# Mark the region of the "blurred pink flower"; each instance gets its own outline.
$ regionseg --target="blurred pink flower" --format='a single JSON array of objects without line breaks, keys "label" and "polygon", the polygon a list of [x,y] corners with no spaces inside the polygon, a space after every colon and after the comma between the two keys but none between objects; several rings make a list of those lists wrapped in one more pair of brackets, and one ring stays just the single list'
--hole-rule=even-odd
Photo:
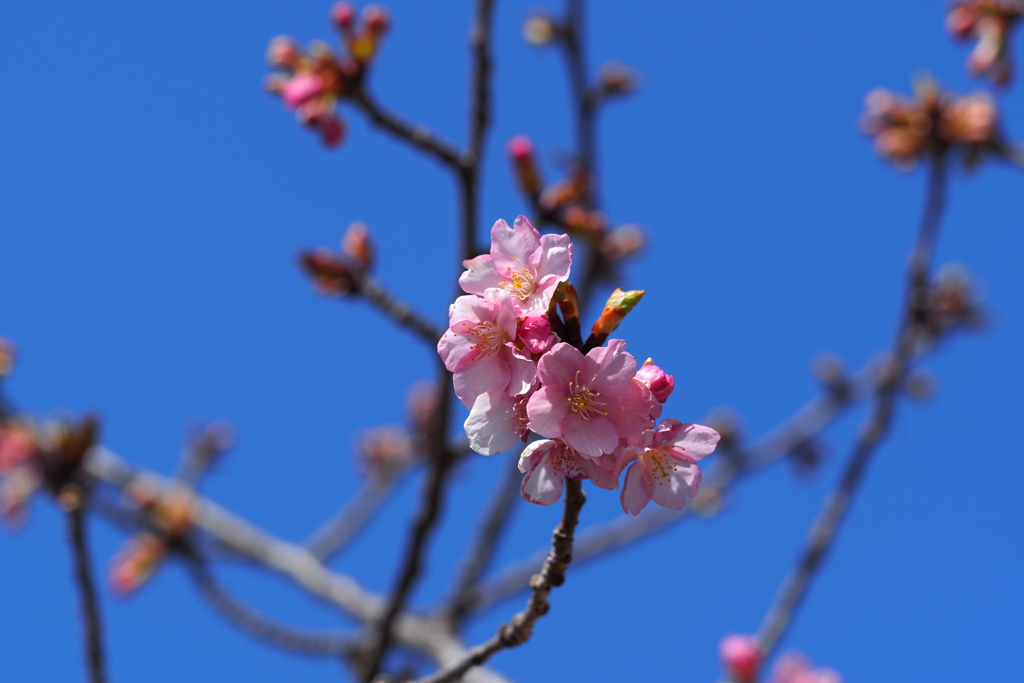
[{"label": "blurred pink flower", "polygon": [[753,683],[756,679],[761,662],[761,653],[756,639],[748,635],[728,635],[720,642],[720,656],[728,675],[738,683]]},{"label": "blurred pink flower", "polygon": [[769,683],[841,683],[842,679],[838,672],[825,668],[814,668],[811,662],[802,654],[792,651],[781,656],[774,665]]}]

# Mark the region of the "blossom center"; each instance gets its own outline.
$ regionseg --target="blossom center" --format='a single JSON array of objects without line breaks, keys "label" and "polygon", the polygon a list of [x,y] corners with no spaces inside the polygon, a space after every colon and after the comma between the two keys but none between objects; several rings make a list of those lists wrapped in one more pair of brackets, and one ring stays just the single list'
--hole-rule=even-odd
[{"label": "blossom center", "polygon": [[522,438],[527,434],[529,419],[527,413],[527,405],[529,394],[521,394],[516,396],[512,407],[506,411],[506,416],[505,421],[510,422],[514,433],[517,437]]},{"label": "blossom center", "polygon": [[579,371],[577,371],[576,381],[570,382],[569,387],[569,394],[567,398],[570,410],[581,415],[585,420],[589,421],[598,415],[605,416],[609,413],[600,410],[605,406],[605,402],[600,399],[600,392],[593,391],[579,382]]},{"label": "blossom center", "polygon": [[679,470],[679,465],[677,461],[660,448],[647,448],[642,456],[646,468],[658,485],[663,485],[670,477],[675,472]]},{"label": "blossom center", "polygon": [[534,293],[537,276],[537,269],[530,267],[524,267],[517,270],[510,267],[507,272],[505,281],[499,286],[511,296],[521,301],[525,301]]},{"label": "blossom center", "polygon": [[478,353],[477,357],[486,357],[492,355],[497,352],[505,340],[505,333],[500,327],[488,321],[484,321],[467,329],[465,332],[473,343],[472,349]]}]

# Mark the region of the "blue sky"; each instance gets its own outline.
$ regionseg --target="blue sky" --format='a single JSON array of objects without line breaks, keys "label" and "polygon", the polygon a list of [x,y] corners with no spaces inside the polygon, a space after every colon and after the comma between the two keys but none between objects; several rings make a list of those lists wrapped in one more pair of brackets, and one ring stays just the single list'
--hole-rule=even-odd
[{"label": "blue sky", "polygon": [[[9,389],[24,408],[43,415],[99,409],[107,446],[144,467],[173,472],[187,423],[197,417],[230,419],[239,430],[239,446],[206,484],[209,496],[285,538],[300,540],[327,518],[360,484],[351,447],[361,429],[400,420],[407,386],[433,373],[434,352],[359,302],[320,299],[294,264],[301,248],[335,244],[349,221],[366,220],[378,240],[380,279],[430,317],[443,322],[454,276],[456,207],[453,183],[435,163],[369,128],[357,112],[345,110],[351,136],[340,151],[326,152],[261,90],[266,42],[276,34],[333,40],[326,1],[185,2],[7,3],[0,9],[0,56],[9,104],[0,110],[0,334],[17,341],[23,356]],[[620,331],[638,357],[653,356],[677,378],[666,414],[696,422],[723,404],[738,410],[751,436],[764,433],[818,391],[808,367],[815,353],[831,349],[858,368],[890,342],[901,298],[902,270],[923,202],[924,173],[898,173],[876,158],[855,125],[866,92],[877,85],[907,92],[911,76],[927,70],[960,93],[986,87],[963,74],[966,49],[945,36],[941,2],[595,3],[589,14],[591,65],[617,58],[641,71],[642,90],[603,112],[600,124],[601,197],[612,220],[646,225],[653,245],[626,269],[626,285],[649,293]],[[954,175],[937,259],[965,264],[983,284],[994,319],[985,334],[956,337],[925,363],[938,377],[939,394],[925,405],[904,403],[838,544],[786,642],[855,681],[1009,680],[1019,670],[1005,654],[1024,637],[1021,459],[1015,426],[1022,409],[1024,295],[1018,261],[1024,247],[1024,175],[995,164]],[[528,646],[496,657],[493,666],[517,680],[715,680],[719,637],[756,629],[838,470],[863,414],[854,411],[827,433],[832,458],[807,482],[784,466],[740,487],[725,512],[574,572]],[[113,681],[345,681],[340,665],[271,650],[228,627],[201,602],[178,567],[169,566],[130,601],[102,597]],[[81,680],[80,624],[61,518],[47,501],[37,500],[29,527],[0,538],[0,650],[10,679]],[[465,137],[470,2],[422,3],[392,2],[394,23],[370,82],[383,104],[455,141]],[[487,152],[481,224],[525,212],[501,148],[514,134],[530,133],[549,169],[573,140],[561,59],[522,44],[519,25],[533,3],[499,1],[496,26],[495,121]],[[426,606],[442,594],[505,460],[479,458],[460,471],[415,604]],[[389,588],[420,483],[414,479],[335,566],[377,591]],[[331,628],[347,622],[277,579],[230,567],[222,577],[261,609],[293,624]],[[521,503],[500,561],[516,560],[545,544],[559,511]],[[1024,138],[1024,99],[1018,86],[999,97],[1006,131]],[[94,553],[103,567],[124,537],[106,524],[92,525]],[[592,493],[583,524],[621,516],[616,494]],[[481,641],[522,602],[517,599],[483,615],[467,633]]]}]

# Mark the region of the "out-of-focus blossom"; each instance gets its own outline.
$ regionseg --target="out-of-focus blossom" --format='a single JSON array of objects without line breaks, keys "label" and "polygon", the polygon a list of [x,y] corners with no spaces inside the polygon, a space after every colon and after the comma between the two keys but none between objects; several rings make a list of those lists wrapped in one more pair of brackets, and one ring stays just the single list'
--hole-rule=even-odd
[{"label": "out-of-focus blossom", "polygon": [[1006,85],[1011,79],[1013,66],[1009,51],[1010,33],[1024,12],[1021,3],[998,0],[963,0],[953,4],[949,11],[946,23],[948,31],[955,37],[963,40],[972,39],[977,41],[966,62],[967,69],[971,74],[988,76],[996,85]]},{"label": "out-of-focus blossom", "polygon": [[459,297],[452,305],[449,312],[450,326],[438,343],[438,352],[447,369],[454,373],[455,394],[470,408],[479,395],[491,391],[505,391],[511,396],[524,393],[533,385],[536,375],[536,366],[528,356],[515,348],[517,324],[516,314],[510,299],[505,297],[500,289],[488,288],[482,297],[472,295]]},{"label": "out-of-focus blossom", "polygon": [[491,252],[462,262],[467,269],[458,280],[464,291],[483,296],[487,290],[496,289],[506,294],[518,317],[540,316],[546,314],[558,283],[568,280],[572,261],[573,248],[568,235],[541,235],[525,216],[519,216],[511,229],[504,220],[498,220],[491,229]]},{"label": "out-of-focus blossom", "polygon": [[958,264],[951,264],[941,268],[928,288],[923,305],[917,312],[919,325],[926,334],[926,343],[933,343],[956,329],[978,329],[984,326],[986,317],[981,304],[975,280],[965,268]]},{"label": "out-of-focus blossom", "polygon": [[665,403],[670,396],[674,389],[674,376],[666,373],[663,369],[658,366],[653,364],[653,358],[648,358],[637,372],[636,379],[640,380],[648,386],[656,400],[660,403]]},{"label": "out-of-focus blossom", "polygon": [[824,668],[815,668],[811,662],[802,654],[794,652],[781,655],[773,667],[771,677],[767,683],[842,683],[842,678],[835,670]]},{"label": "out-of-focus blossom", "polygon": [[535,504],[550,505],[558,501],[564,489],[564,479],[589,479],[598,487],[610,490],[618,487],[618,472],[615,468],[615,458],[611,455],[595,458],[588,457],[576,451],[561,440],[539,440],[528,445],[521,454],[519,468],[525,475],[521,485],[521,494],[524,499]]},{"label": "out-of-focus blossom", "polygon": [[12,422],[0,428],[0,476],[5,475],[16,467],[26,462],[36,454],[37,450],[36,438],[32,430],[27,427]]},{"label": "out-of-focus blossom", "polygon": [[716,430],[700,425],[682,423],[674,419],[668,418],[663,420],[656,430],[648,430],[638,437],[630,441],[625,450],[629,456],[636,459],[627,471],[620,500],[624,511],[637,516],[651,500],[664,507],[675,510],[682,510],[687,499],[697,494],[701,480],[701,472],[697,462],[713,452],[720,438]]},{"label": "out-of-focus blossom", "polygon": [[934,80],[923,79],[916,83],[914,100],[883,89],[874,90],[866,97],[866,112],[860,121],[863,131],[873,137],[876,150],[900,168],[911,168],[925,156],[941,155],[952,149],[962,152],[966,163],[975,164],[986,152],[998,149],[1000,138],[997,124],[998,114],[994,101],[985,93],[977,93],[958,98],[942,90]]},{"label": "out-of-focus blossom", "polygon": [[541,184],[541,177],[534,153],[533,141],[527,135],[519,135],[514,137],[507,143],[506,150],[513,163],[517,179],[521,189],[530,197],[535,197],[539,195]]},{"label": "out-of-focus blossom", "polygon": [[549,45],[560,37],[561,29],[556,19],[547,13],[535,12],[529,16],[523,25],[523,36],[528,44],[538,47],[543,47]]},{"label": "out-of-focus blossom", "polygon": [[374,260],[374,251],[369,229],[367,225],[359,220],[349,225],[342,239],[342,253],[346,255],[366,273],[371,270]]},{"label": "out-of-focus blossom", "polygon": [[761,655],[758,643],[754,637],[747,635],[729,635],[722,639],[720,646],[720,656],[725,670],[736,683],[755,683],[761,664]]},{"label": "out-of-focus blossom", "polygon": [[389,481],[406,467],[411,464],[414,458],[413,441],[410,434],[405,428],[398,426],[383,426],[368,430],[361,435],[357,447],[357,455],[365,474],[372,479],[379,482]]},{"label": "out-of-focus blossom", "polygon": [[636,90],[639,86],[639,78],[636,71],[618,62],[608,62],[601,66],[598,75],[598,87],[602,95],[607,97],[627,94]]},{"label": "out-of-focus blossom", "polygon": [[0,378],[10,374],[14,368],[16,357],[16,347],[10,340],[0,337]]},{"label": "out-of-focus blossom", "polygon": [[614,261],[637,255],[643,250],[646,244],[646,234],[641,226],[634,224],[627,224],[614,229],[606,235],[601,246],[602,252],[606,258]]},{"label": "out-of-focus blossom", "polygon": [[321,248],[300,254],[300,265],[313,280],[315,288],[323,295],[343,296],[356,290],[354,277],[350,269],[342,259],[328,249]]},{"label": "out-of-focus blossom", "polygon": [[265,81],[269,91],[281,96],[287,108],[294,111],[299,122],[318,133],[325,146],[334,147],[340,144],[345,134],[345,124],[337,113],[337,102],[359,91],[369,64],[373,59],[390,22],[387,10],[379,6],[371,5],[364,8],[359,26],[355,21],[355,9],[349,2],[336,3],[331,13],[347,51],[346,55],[338,55],[326,44],[317,41],[305,52],[290,37],[277,37],[271,41],[267,55],[268,64],[279,70]]},{"label": "out-of-focus blossom", "polygon": [[585,357],[579,350],[564,342],[557,344],[539,360],[537,374],[541,387],[530,399],[527,406],[530,430],[550,439],[561,439],[574,450],[587,457],[596,458],[616,450],[620,439],[635,436],[651,426],[650,414],[655,401],[648,387],[634,378],[637,367],[635,358],[625,350],[626,344],[622,339],[610,340],[607,347],[593,348]]},{"label": "out-of-focus blossom", "polygon": [[120,596],[127,596],[138,590],[152,575],[157,567],[162,563],[167,551],[166,541],[151,533],[141,533],[127,541],[111,562],[108,574],[108,582],[114,593]]}]

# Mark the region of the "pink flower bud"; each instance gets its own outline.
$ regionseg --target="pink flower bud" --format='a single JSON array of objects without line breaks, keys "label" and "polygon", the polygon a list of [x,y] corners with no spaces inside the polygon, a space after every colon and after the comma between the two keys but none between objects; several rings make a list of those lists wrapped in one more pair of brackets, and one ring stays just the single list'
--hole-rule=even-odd
[{"label": "pink flower bud", "polygon": [[356,262],[364,270],[368,270],[372,267],[374,259],[374,251],[368,228],[364,222],[356,221],[349,225],[342,239],[342,252]]},{"label": "pink flower bud", "polygon": [[751,683],[755,680],[760,664],[761,657],[757,641],[753,637],[745,635],[729,635],[722,640],[720,646],[720,654],[723,664],[730,675],[740,683]]},{"label": "pink flower bud", "polygon": [[552,334],[549,320],[545,316],[529,317],[522,320],[519,327],[519,337],[526,349],[535,354],[541,354],[547,352],[558,340],[556,336]]},{"label": "pink flower bud", "polygon": [[163,540],[151,534],[143,533],[129,540],[123,548],[113,559],[108,576],[110,587],[119,596],[128,596],[143,585],[161,562],[166,552],[166,545]]},{"label": "pink flower bud", "polygon": [[277,68],[292,69],[300,58],[300,51],[299,47],[293,39],[287,36],[279,36],[272,39],[269,45],[266,58],[270,65]]},{"label": "pink flower bud", "polygon": [[655,398],[661,403],[665,402],[674,390],[674,376],[668,374],[661,368],[653,364],[653,359],[649,358],[637,372],[635,377],[646,384],[650,389]]},{"label": "pink flower bud", "polygon": [[334,22],[343,30],[350,28],[354,20],[355,14],[355,8],[351,3],[342,1],[337,3],[332,7],[331,16]]},{"label": "pink flower bud", "polygon": [[298,74],[288,80],[282,89],[281,94],[287,106],[294,109],[320,95],[324,89],[324,82],[320,77],[314,74]]},{"label": "pink flower bud", "polygon": [[320,118],[319,125],[321,140],[326,147],[335,147],[339,145],[343,139],[345,134],[345,127],[340,118],[334,115]]},{"label": "pink flower bud", "polygon": [[11,426],[0,429],[0,474],[6,473],[32,457],[36,450],[36,442],[34,436],[29,430],[15,426]]},{"label": "pink flower bud", "polygon": [[383,33],[387,28],[389,24],[389,14],[386,8],[376,5],[369,5],[363,9],[363,20],[368,31],[377,34]]},{"label": "pink flower bud", "polygon": [[509,155],[515,160],[521,162],[527,160],[533,153],[533,144],[531,139],[525,135],[519,135],[512,138],[508,143],[506,148]]}]

